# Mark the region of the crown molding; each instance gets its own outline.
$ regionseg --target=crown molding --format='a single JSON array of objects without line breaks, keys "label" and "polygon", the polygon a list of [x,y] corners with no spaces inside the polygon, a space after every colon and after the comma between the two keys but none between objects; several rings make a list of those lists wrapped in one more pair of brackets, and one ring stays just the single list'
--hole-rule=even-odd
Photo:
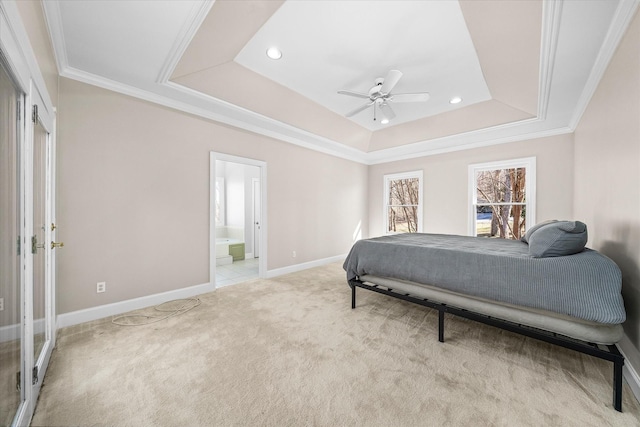
[{"label": "crown molding", "polygon": [[177,84],[168,80],[183,53],[213,4],[211,0],[206,0],[196,5],[165,62],[156,82],[152,82],[136,87],[72,68],[68,65],[58,1],[44,2],[44,10],[61,76],[76,80],[164,106],[319,152],[363,164],[370,165],[526,140],[570,133],[574,131],[631,20],[640,0],[622,0],[594,66],[590,73],[588,82],[570,121],[566,118],[550,120],[547,116],[555,63],[564,0],[554,0],[543,3],[543,26],[541,40],[538,117],[492,127],[372,152],[365,152],[343,144]]},{"label": "crown molding", "polygon": [[538,119],[529,119],[518,122],[511,123],[441,138],[419,142],[402,147],[398,147],[368,153],[368,165],[380,164],[448,153],[502,144],[549,137],[574,132],[567,126],[559,126],[540,129],[540,125],[544,125],[544,122]]},{"label": "crown molding", "polygon": [[52,42],[55,60],[60,74],[69,67],[64,34],[62,23],[62,18],[58,1],[43,1],[42,5],[44,12],[45,21]]},{"label": "crown molding", "polygon": [[544,122],[535,118],[445,137],[367,153],[253,112],[169,81],[162,86],[187,95],[191,102],[179,101],[172,97],[145,90],[69,67],[61,76],[67,78],[146,101],[228,125],[332,156],[367,165],[371,165],[428,156],[544,137],[553,136],[573,132],[569,127],[558,127],[550,129],[522,132],[517,129],[526,126],[534,128]]},{"label": "crown molding", "polygon": [[537,117],[543,121],[547,116],[547,113],[552,83],[553,71],[554,69],[560,28],[563,0],[543,1],[543,11],[540,60],[539,79],[538,110]]},{"label": "crown molding", "polygon": [[620,42],[627,30],[640,4],[640,0],[621,0],[619,4],[607,34],[599,52],[595,63],[591,71],[587,82],[579,99],[573,115],[570,120],[569,126],[572,130],[576,129],[594,94],[615,53]]},{"label": "crown molding", "polygon": [[125,84],[73,68],[68,66],[60,75],[67,78],[153,103],[259,134],[336,157],[360,163],[367,164],[366,153],[329,139],[321,137],[309,132],[234,105],[168,81],[162,85],[154,85],[153,89],[163,89],[161,94],[159,90],[147,90]]},{"label": "crown molding", "polygon": [[198,30],[208,14],[215,1],[216,0],[206,0],[198,4],[194,5],[173,46],[165,62],[162,67],[156,82],[160,84],[167,82],[173,73],[178,63]]}]

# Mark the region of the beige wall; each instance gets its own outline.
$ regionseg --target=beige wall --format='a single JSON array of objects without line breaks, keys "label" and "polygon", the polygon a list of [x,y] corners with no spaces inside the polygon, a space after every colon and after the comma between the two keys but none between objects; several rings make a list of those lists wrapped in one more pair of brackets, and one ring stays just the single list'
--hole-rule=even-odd
[{"label": "beige wall", "polygon": [[54,106],[58,105],[58,71],[45,19],[42,5],[40,0],[21,0],[16,2],[23,23],[29,37],[29,40],[34,52],[48,92]]},{"label": "beige wall", "polygon": [[[268,270],[343,254],[351,248],[354,230],[361,224],[366,227],[366,201],[367,167],[185,114],[166,108],[61,77],[58,114],[58,206],[59,240],[65,241],[65,248],[58,253],[58,314],[204,283],[208,282],[209,222],[209,151],[215,151],[267,161],[268,179]],[[107,293],[96,294],[98,281],[107,281]]]},{"label": "beige wall", "polygon": [[[640,16],[636,15],[596,91],[575,132],[575,214],[585,219],[589,226],[590,246],[602,252],[614,260],[621,268],[623,275],[623,293],[628,318],[624,325],[625,333],[635,348],[635,367],[640,366],[640,277]],[[627,356],[631,356],[627,348]]]},{"label": "beige wall", "polygon": [[369,174],[369,236],[381,235],[384,231],[383,204],[383,176],[387,174],[417,170],[424,170],[424,206],[423,210],[424,224],[423,231],[429,233],[468,234],[469,212],[468,187],[468,168],[469,164],[529,157],[536,157],[537,193],[537,206],[536,213],[538,222],[550,219],[572,219],[573,197],[573,135],[567,134],[558,136],[449,153],[377,165],[370,167]]}]

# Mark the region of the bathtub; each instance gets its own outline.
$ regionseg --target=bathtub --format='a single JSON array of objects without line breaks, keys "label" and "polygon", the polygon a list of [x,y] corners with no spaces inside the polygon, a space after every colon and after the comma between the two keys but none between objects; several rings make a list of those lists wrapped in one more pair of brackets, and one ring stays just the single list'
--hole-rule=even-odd
[{"label": "bathtub", "polygon": [[238,239],[222,238],[216,238],[215,250],[216,254],[216,265],[221,265],[230,264],[234,261],[229,253],[229,245],[241,243],[244,242]]}]

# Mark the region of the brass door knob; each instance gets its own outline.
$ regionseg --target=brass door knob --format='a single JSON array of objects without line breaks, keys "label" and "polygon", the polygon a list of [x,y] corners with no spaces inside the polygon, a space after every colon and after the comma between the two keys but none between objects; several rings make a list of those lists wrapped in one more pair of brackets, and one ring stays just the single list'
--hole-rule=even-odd
[{"label": "brass door knob", "polygon": [[64,247],[64,242],[53,242],[52,240],[51,245],[51,249],[53,249],[57,247],[60,247],[58,248]]}]

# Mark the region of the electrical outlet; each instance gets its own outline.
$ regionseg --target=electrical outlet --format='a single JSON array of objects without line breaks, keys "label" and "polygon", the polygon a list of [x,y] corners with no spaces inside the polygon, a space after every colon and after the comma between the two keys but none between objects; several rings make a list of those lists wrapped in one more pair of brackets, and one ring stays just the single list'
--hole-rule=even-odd
[{"label": "electrical outlet", "polygon": [[0,298],[0,311],[3,311],[4,309],[4,298]]},{"label": "electrical outlet", "polygon": [[296,251],[293,251],[292,253],[292,257],[295,258],[296,256]]},{"label": "electrical outlet", "polygon": [[97,293],[102,293],[106,292],[106,282],[98,282],[97,285]]}]

